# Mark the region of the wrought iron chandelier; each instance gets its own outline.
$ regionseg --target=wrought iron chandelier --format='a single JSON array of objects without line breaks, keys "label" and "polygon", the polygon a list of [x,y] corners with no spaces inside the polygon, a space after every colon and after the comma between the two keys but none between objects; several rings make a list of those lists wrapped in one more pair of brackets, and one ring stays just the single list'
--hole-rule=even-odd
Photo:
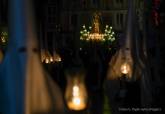
[{"label": "wrought iron chandelier", "polygon": [[85,25],[82,26],[82,30],[80,32],[80,40],[85,41],[92,41],[107,42],[105,41],[111,42],[115,41],[115,34],[113,30],[112,31],[112,26],[106,25],[104,30],[104,34],[101,30],[100,27],[101,26],[100,22],[100,18],[99,13],[95,12],[93,17],[92,26],[89,26],[88,30]]}]

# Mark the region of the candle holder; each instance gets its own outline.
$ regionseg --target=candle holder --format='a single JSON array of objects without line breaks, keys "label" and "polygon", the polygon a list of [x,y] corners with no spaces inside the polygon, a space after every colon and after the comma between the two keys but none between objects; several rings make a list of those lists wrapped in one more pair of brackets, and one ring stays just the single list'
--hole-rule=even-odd
[{"label": "candle holder", "polygon": [[71,110],[79,111],[82,110],[86,109],[87,105],[87,100],[88,102],[87,97],[88,99],[87,91],[85,86],[84,79],[85,74],[84,71],[74,71],[75,69],[74,70],[67,72],[66,71],[67,81],[67,85],[66,89],[65,96],[67,107]]}]

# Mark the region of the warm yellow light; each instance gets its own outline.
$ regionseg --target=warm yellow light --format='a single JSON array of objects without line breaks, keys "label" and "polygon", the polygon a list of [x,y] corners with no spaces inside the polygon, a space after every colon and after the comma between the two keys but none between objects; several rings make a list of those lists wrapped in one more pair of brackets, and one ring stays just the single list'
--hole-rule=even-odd
[{"label": "warm yellow light", "polygon": [[61,62],[62,60],[59,54],[58,53],[54,53],[54,61],[57,62]]},{"label": "warm yellow light", "polygon": [[121,72],[124,74],[128,74],[130,71],[130,67],[128,63],[125,63],[121,65]]},{"label": "warm yellow light", "polygon": [[67,77],[67,86],[65,96],[66,102],[69,109],[74,110],[82,110],[86,108],[87,104],[87,92],[83,81],[84,79],[80,76],[81,77],[76,77],[72,76],[74,77]]},{"label": "warm yellow light", "polygon": [[79,87],[78,86],[74,86],[73,89],[73,96],[75,97],[79,96]]},{"label": "warm yellow light", "polygon": [[71,91],[73,91],[72,95],[73,93],[72,99],[69,103],[68,101],[68,106],[70,109],[77,110],[82,110],[86,107],[86,103],[82,100],[84,100],[82,95],[80,93],[80,89],[76,84],[74,87],[73,85],[73,90]]},{"label": "warm yellow light", "polygon": [[61,57],[60,57],[56,60],[59,62],[61,62]]},{"label": "warm yellow light", "polygon": [[94,40],[103,40],[104,36],[104,34],[95,33],[91,33],[90,35],[89,33],[89,39]]},{"label": "warm yellow light", "polygon": [[52,63],[50,62],[54,62],[54,58],[53,57],[48,51],[42,50],[41,51],[41,61],[47,64]]},{"label": "warm yellow light", "polygon": [[53,57],[50,57],[50,62],[53,62]]},{"label": "warm yellow light", "polygon": [[46,58],[45,61],[45,63],[49,63],[49,58]]},{"label": "warm yellow light", "polygon": [[84,102],[81,102],[81,98],[77,97],[74,97],[71,102],[68,102],[68,107],[73,110],[81,110],[85,109],[86,105]]},{"label": "warm yellow light", "polygon": [[2,36],[1,39],[2,43],[5,43],[6,41],[4,36]]},{"label": "warm yellow light", "polygon": [[80,105],[81,101],[79,97],[74,97],[73,99],[73,103],[76,105]]}]

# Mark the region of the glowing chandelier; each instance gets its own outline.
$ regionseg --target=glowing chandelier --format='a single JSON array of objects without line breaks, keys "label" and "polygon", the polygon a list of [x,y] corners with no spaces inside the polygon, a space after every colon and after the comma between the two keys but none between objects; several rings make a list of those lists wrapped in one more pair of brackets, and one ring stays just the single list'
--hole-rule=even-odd
[{"label": "glowing chandelier", "polygon": [[88,28],[87,30],[85,25],[82,26],[83,29],[80,31],[80,40],[85,41],[92,41],[107,42],[105,41],[111,42],[115,41],[115,34],[113,30],[112,31],[112,26],[106,25],[104,31],[104,33],[101,32],[100,27],[100,21],[99,23],[100,17],[98,13],[94,13],[93,19],[92,26],[89,26],[89,30]]}]

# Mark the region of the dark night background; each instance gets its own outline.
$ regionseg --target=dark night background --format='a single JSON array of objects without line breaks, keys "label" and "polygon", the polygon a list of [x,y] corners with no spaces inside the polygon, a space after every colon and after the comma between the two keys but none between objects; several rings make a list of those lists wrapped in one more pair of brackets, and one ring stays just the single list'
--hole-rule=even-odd
[{"label": "dark night background", "polygon": [[[103,1],[99,0],[33,0],[34,4],[34,12],[36,25],[36,29],[39,42],[39,46],[41,50],[44,49],[48,50],[53,55],[53,49],[61,56],[62,60],[60,63],[42,64],[54,80],[60,87],[63,93],[65,92],[66,83],[65,70],[74,67],[84,67],[86,71],[86,77],[85,81],[89,95],[90,103],[90,114],[103,114],[104,106],[105,86],[106,75],[108,67],[108,64],[112,57],[122,44],[122,40],[123,36],[126,18],[127,4],[126,0],[107,0]],[[160,0],[160,3],[157,8],[154,8],[154,3],[158,0],[138,0],[137,4],[139,23],[142,33],[143,26],[140,20],[143,15],[140,14],[143,10],[146,17],[146,21],[145,21],[147,32],[147,49],[150,65],[151,78],[155,85],[153,85],[153,100],[152,107],[158,107],[162,108],[162,112],[157,112],[154,114],[163,114],[165,106],[165,96],[164,92],[165,88],[165,72],[164,68],[165,64],[165,10],[164,8],[165,2],[164,0]],[[90,25],[91,23],[91,16],[94,11],[99,11],[103,14],[101,15],[103,27],[107,24],[112,25],[114,30],[116,34],[116,40],[111,46],[112,49],[110,50],[103,46],[97,45],[97,52],[93,51],[94,47],[87,46],[83,48],[79,40],[80,34],[80,30],[83,24]],[[8,27],[8,9],[7,0],[0,0],[0,27]],[[128,98],[126,98],[130,103],[128,106],[132,103],[130,99],[135,99],[134,105],[138,107],[139,105],[139,97],[136,93],[139,89],[139,83],[135,82],[134,84],[130,84],[129,89],[130,89]],[[0,43],[0,47],[5,55],[6,49]],[[158,15],[158,24],[154,23],[155,15]]]}]

